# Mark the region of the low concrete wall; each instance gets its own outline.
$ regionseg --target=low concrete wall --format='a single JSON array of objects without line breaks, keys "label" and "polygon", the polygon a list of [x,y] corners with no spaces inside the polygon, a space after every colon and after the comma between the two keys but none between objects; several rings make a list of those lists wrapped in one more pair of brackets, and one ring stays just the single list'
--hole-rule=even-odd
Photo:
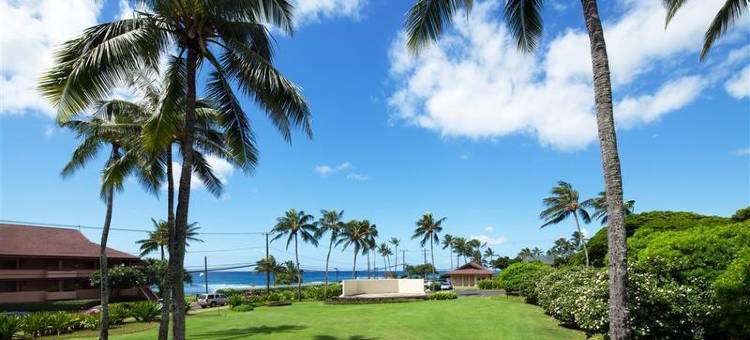
[{"label": "low concrete wall", "polygon": [[424,293],[423,280],[419,279],[386,279],[382,280],[344,280],[343,283],[342,296],[352,296],[362,294],[374,294],[397,293],[419,294]]}]

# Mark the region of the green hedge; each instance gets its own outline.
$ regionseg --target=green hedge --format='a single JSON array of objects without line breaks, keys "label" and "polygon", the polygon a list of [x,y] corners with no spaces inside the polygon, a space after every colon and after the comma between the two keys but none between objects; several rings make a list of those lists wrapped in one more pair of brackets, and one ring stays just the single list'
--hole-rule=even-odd
[{"label": "green hedge", "polygon": [[439,292],[432,293],[428,295],[427,299],[430,300],[446,300],[457,299],[458,297],[455,292],[447,291],[437,291]]},{"label": "green hedge", "polygon": [[532,291],[534,287],[534,283],[542,276],[552,271],[554,269],[550,266],[539,262],[523,262],[519,263],[514,263],[500,273],[497,278],[499,281],[502,288],[509,292],[519,292],[525,296],[529,295]]}]

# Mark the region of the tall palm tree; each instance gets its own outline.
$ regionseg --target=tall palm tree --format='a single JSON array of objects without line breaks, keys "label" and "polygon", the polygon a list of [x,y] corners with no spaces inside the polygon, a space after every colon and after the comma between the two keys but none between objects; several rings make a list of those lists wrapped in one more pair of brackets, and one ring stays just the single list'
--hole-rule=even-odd
[{"label": "tall palm tree", "polygon": [[378,250],[378,252],[383,258],[385,270],[384,271],[384,276],[388,269],[389,267],[390,269],[389,256],[393,254],[392,249],[389,247],[387,243],[383,242],[379,245]]},{"label": "tall palm tree", "polygon": [[368,245],[369,226],[366,225],[360,221],[352,220],[347,222],[336,245],[343,244],[342,251],[351,246],[353,247],[353,258],[352,279],[356,279],[356,265],[357,255],[365,249]]},{"label": "tall palm tree", "polygon": [[442,224],[446,218],[444,217],[436,220],[433,216],[431,212],[426,212],[416,223],[416,229],[411,239],[421,238],[420,245],[424,247],[424,246],[429,240],[431,257],[431,263],[433,267],[433,274],[436,271],[434,258],[433,243],[440,243],[439,234],[442,230]]},{"label": "tall palm tree", "polygon": [[[389,241],[389,243],[393,246],[395,250],[394,259],[394,272],[395,274],[398,270],[398,248],[400,244],[400,240],[396,237],[392,237]],[[403,263],[403,258],[402,261]]]},{"label": "tall palm tree", "polygon": [[321,210],[321,217],[316,223],[317,229],[315,237],[319,239],[326,233],[330,233],[330,237],[329,246],[326,258],[325,273],[325,277],[324,296],[327,297],[328,279],[328,274],[330,257],[334,244],[338,239],[346,224],[342,220],[344,211],[337,212],[336,210]]},{"label": "tall palm tree", "polygon": [[[291,141],[291,127],[300,127],[311,137],[309,108],[298,87],[282,75],[272,64],[272,40],[268,27],[274,27],[290,35],[293,30],[292,4],[288,0],[240,2],[236,1],[140,0],[140,10],[131,18],[96,25],[86,29],[77,37],[64,43],[55,56],[54,66],[43,75],[39,83],[40,92],[58,109],[58,121],[65,122],[78,112],[84,111],[119,85],[124,75],[146,68],[157,69],[161,57],[173,50],[178,51],[178,57],[185,58],[185,90],[182,150],[183,158],[175,218],[175,231],[170,244],[169,279],[172,284],[175,301],[173,337],[180,340],[185,339],[185,310],[182,278],[192,174],[193,169],[194,123],[196,119],[197,75],[203,68],[206,96],[220,107],[221,126],[236,133],[226,141],[244,152],[234,155],[238,158],[247,157],[253,152],[254,135],[244,111],[234,91],[235,87],[250,96],[269,117],[287,141]],[[153,153],[160,153],[170,136],[168,129],[158,129],[145,148]]]},{"label": "tall palm tree", "polygon": [[255,272],[260,273],[264,273],[276,275],[279,272],[283,270],[283,269],[272,255],[267,256],[269,257],[265,257],[259,260],[255,264]]},{"label": "tall palm tree", "polygon": [[489,260],[486,260],[487,263],[491,263],[493,259],[496,254],[495,253],[492,249],[488,247],[488,248],[485,249],[483,256]]},{"label": "tall palm tree", "polygon": [[[540,218],[546,222],[540,228],[546,227],[550,225],[559,223],[572,215],[576,223],[577,231],[582,234],[578,216],[580,215],[585,223],[589,223],[591,219],[588,213],[579,201],[579,193],[569,183],[562,181],[558,181],[557,185],[551,189],[552,196],[543,199],[543,204],[545,208],[540,214]],[[586,266],[589,266],[589,258],[587,248],[584,241],[583,245],[586,262]]]},{"label": "tall palm tree", "polygon": [[443,236],[442,245],[442,249],[446,249],[449,248],[449,256],[451,263],[451,271],[454,267],[453,266],[453,259],[454,241],[454,237],[450,234],[444,234]]},{"label": "tall palm tree", "polygon": [[459,267],[461,262],[460,259],[464,254],[467,247],[466,244],[467,242],[465,238],[461,237],[455,237],[453,241],[453,248],[456,253],[456,266]]},{"label": "tall palm tree", "polygon": [[368,269],[368,278],[371,278],[370,253],[375,251],[377,246],[376,239],[378,236],[378,232],[376,224],[372,224],[367,220],[362,220],[361,222],[365,227],[367,232],[366,235],[366,247],[363,248],[363,253],[367,255]]},{"label": "tall palm tree", "polygon": [[102,174],[100,196],[105,202],[106,209],[100,244],[100,277],[101,320],[99,338],[108,339],[109,315],[108,301],[110,293],[107,256],[106,250],[113,210],[115,191],[123,190],[125,178],[132,174],[136,175],[139,181],[146,189],[154,194],[158,193],[159,181],[161,177],[160,169],[151,162],[146,161],[142,154],[137,154],[139,140],[132,137],[140,134],[140,123],[146,114],[139,107],[130,105],[125,101],[115,100],[97,102],[94,106],[94,113],[88,116],[76,114],[71,116],[60,125],[71,129],[81,141],[73,153],[71,159],[64,167],[61,174],[65,178],[69,177],[78,170],[86,166],[102,148],[109,148],[109,154]]},{"label": "tall palm tree", "polygon": [[[608,230],[609,244],[609,297],[610,337],[615,340],[630,338],[627,324],[626,288],[627,280],[626,236],[622,208],[622,179],[613,111],[611,82],[608,56],[597,1],[593,0],[581,0],[583,17],[589,37],[597,125],[605,186],[607,194],[610,223]],[[437,40],[442,33],[445,26],[451,23],[456,13],[463,7],[467,12],[472,8],[473,0],[416,0],[415,5],[409,10],[404,24],[406,31],[408,48],[415,54],[419,53],[429,44]],[[504,17],[510,33],[520,50],[526,52],[535,51],[542,34],[543,26],[541,12],[544,1],[538,0],[507,0],[504,10]]]},{"label": "tall palm tree", "polygon": [[519,258],[523,260],[531,259],[534,258],[534,255],[531,249],[527,247],[522,249],[521,249],[518,255]]},{"label": "tall palm tree", "polygon": [[[148,233],[148,238],[136,241],[136,244],[140,244],[140,248],[141,252],[139,256],[143,257],[158,250],[160,253],[160,259],[165,261],[165,256],[164,247],[168,245],[169,233],[169,226],[168,222],[163,220],[158,221],[153,218],[151,219],[154,230]],[[197,222],[189,223],[186,235],[187,241],[197,242],[203,242],[203,240],[197,238],[199,227],[197,226]],[[189,247],[189,242],[185,243]]]},{"label": "tall palm tree", "polygon": [[531,254],[533,258],[537,259],[543,255],[543,251],[539,248],[538,247],[534,247],[531,251]]},{"label": "tall palm tree", "polygon": [[582,233],[578,231],[574,231],[571,235],[571,243],[575,249],[577,251],[581,249],[583,244],[585,241],[585,237]]},{"label": "tall palm tree", "polygon": [[[749,0],[725,0],[723,5],[716,14],[704,35],[704,43],[700,55],[700,60],[704,61],[714,42],[727,32],[730,26],[731,26],[746,13]],[[679,9],[688,1],[686,0],[663,0],[667,9],[665,26],[665,30],[674,17]]]},{"label": "tall palm tree", "polygon": [[313,222],[314,216],[307,214],[303,211],[297,211],[293,208],[285,212],[284,216],[277,218],[277,222],[271,232],[272,234],[276,234],[272,240],[272,242],[286,235],[287,237],[286,249],[288,249],[291,242],[294,240],[295,260],[297,271],[297,290],[298,300],[302,299],[300,265],[298,251],[298,238],[301,238],[303,242],[307,242],[317,246],[319,242],[315,236],[317,229]]},{"label": "tall palm tree", "polygon": [[[595,220],[599,220],[602,225],[606,224],[608,219],[607,212],[607,207],[606,192],[600,192],[597,197],[588,199],[581,203],[583,207],[592,209],[595,211],[590,215],[591,219]],[[634,213],[635,200],[628,200],[623,202],[623,215],[626,217]]]}]

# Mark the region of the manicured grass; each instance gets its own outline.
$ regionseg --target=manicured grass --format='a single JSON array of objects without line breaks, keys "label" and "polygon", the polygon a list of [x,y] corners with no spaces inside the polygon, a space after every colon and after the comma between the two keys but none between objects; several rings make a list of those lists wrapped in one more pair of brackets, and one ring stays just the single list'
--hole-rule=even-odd
[{"label": "manicured grass", "polygon": [[[558,326],[556,321],[546,315],[537,307],[520,302],[516,299],[503,297],[471,297],[454,300],[413,302],[406,303],[355,305],[328,305],[318,302],[306,302],[284,307],[260,307],[251,312],[207,311],[188,316],[187,337],[191,339],[225,340],[236,339],[429,339],[585,339],[584,333]],[[156,327],[146,331],[112,336],[117,340],[152,339],[156,338]]]}]

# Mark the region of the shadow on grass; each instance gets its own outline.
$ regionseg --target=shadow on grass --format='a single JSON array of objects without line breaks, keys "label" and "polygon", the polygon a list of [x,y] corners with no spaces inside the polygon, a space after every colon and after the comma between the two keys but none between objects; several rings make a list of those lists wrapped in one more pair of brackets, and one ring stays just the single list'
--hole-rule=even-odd
[{"label": "shadow on grass", "polygon": [[374,340],[378,338],[372,337],[366,337],[359,335],[355,335],[344,338],[328,335],[317,335],[312,339],[317,340],[345,340],[343,339],[350,340]]},{"label": "shadow on grass", "polygon": [[302,330],[306,328],[306,326],[296,325],[281,325],[277,326],[263,326],[240,328],[232,328],[200,333],[192,335],[196,338],[218,340],[226,340],[243,338],[255,335],[264,334],[269,334],[287,332]]}]

